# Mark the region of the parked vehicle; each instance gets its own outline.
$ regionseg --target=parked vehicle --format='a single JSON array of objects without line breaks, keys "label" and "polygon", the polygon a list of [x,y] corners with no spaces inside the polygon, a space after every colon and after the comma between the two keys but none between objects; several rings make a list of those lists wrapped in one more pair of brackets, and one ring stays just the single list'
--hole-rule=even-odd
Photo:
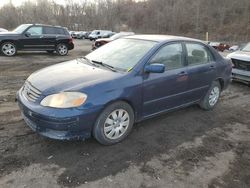
[{"label": "parked vehicle", "polygon": [[229,50],[229,51],[233,52],[239,50],[241,48],[237,45],[234,45],[230,47]]},{"label": "parked vehicle", "polygon": [[72,38],[75,39],[76,39],[76,35],[77,31],[71,31],[69,32]]},{"label": "parked vehicle", "polygon": [[115,32],[106,32],[108,33],[104,33],[101,37],[102,38],[109,38],[116,34]]},{"label": "parked vehicle", "polygon": [[112,33],[112,31],[102,30],[95,30],[93,31],[92,31],[90,35],[88,37],[91,41],[94,40],[98,39],[99,38],[103,38],[103,36],[107,35],[111,33]]},{"label": "parked vehicle", "polygon": [[0,29],[0,33],[3,32],[8,32],[8,30],[1,28]]},{"label": "parked vehicle", "polygon": [[227,57],[231,59],[233,64],[232,74],[232,78],[235,80],[241,81],[246,83],[250,85],[250,43],[247,44],[247,45],[240,50],[232,53],[227,56]]},{"label": "parked vehicle", "polygon": [[73,49],[74,45],[71,37],[69,33],[65,28],[57,26],[44,25],[40,24],[25,24],[21,25],[11,32],[4,33],[0,34],[0,47],[2,53],[6,56],[12,56],[16,55],[17,51],[21,50],[34,51],[47,51],[48,53],[52,53],[56,51],[58,55],[64,56],[68,54],[68,51]]},{"label": "parked vehicle", "polygon": [[89,34],[90,36],[91,32],[87,31],[84,37],[85,39],[89,39]]},{"label": "parked vehicle", "polygon": [[216,49],[217,50],[222,52],[226,50],[229,50],[230,46],[227,44],[216,42],[209,42],[209,45]]},{"label": "parked vehicle", "polygon": [[162,113],[185,107],[194,104],[199,104],[202,109],[211,110],[216,106],[222,90],[226,89],[231,80],[231,61],[222,57],[211,47],[198,40],[182,37],[150,35],[135,35],[113,41],[92,52],[85,57],[51,66],[35,72],[27,79],[24,85],[17,93],[17,100],[25,121],[33,130],[44,136],[56,139],[84,139],[93,136],[102,144],[108,145],[117,143],[127,137],[132,128],[134,123],[153,117]]},{"label": "parked vehicle", "polygon": [[118,33],[109,38],[106,38],[98,39],[94,42],[92,46],[92,50],[94,50],[104,45],[105,44],[115,40],[121,38],[128,36],[134,35],[136,33],[130,32],[121,32],[119,33]]},{"label": "parked vehicle", "polygon": [[76,34],[76,38],[78,39],[82,39],[85,38],[86,32],[84,31],[80,31],[75,33]]}]

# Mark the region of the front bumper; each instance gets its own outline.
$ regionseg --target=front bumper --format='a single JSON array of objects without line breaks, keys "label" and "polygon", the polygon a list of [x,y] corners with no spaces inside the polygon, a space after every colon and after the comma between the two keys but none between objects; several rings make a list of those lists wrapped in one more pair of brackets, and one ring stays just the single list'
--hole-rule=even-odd
[{"label": "front bumper", "polygon": [[87,138],[91,137],[92,128],[99,113],[102,108],[80,109],[59,109],[44,107],[39,104],[34,103],[30,102],[21,95],[23,94],[19,91],[16,96],[19,107],[24,120],[29,127],[34,131],[41,135],[54,139],[65,140],[83,140]]},{"label": "front bumper", "polygon": [[241,70],[239,69],[233,68],[232,71],[232,78],[235,80],[239,80],[243,81],[250,82],[250,71]]}]

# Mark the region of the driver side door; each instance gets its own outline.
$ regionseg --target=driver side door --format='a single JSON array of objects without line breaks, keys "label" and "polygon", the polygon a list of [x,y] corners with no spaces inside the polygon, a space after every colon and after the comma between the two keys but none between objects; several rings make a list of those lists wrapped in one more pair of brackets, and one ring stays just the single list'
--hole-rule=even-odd
[{"label": "driver side door", "polygon": [[23,34],[23,38],[21,40],[21,44],[23,45],[23,49],[29,50],[37,50],[42,49],[44,48],[43,35],[43,27],[41,26],[32,26]]},{"label": "driver side door", "polygon": [[185,98],[185,93],[187,89],[188,76],[187,71],[187,67],[185,66],[185,62],[183,46],[181,42],[174,42],[166,45],[160,48],[153,57],[149,60],[148,64],[152,64],[156,63],[165,65],[165,72],[161,73],[144,73],[143,80],[143,114],[144,118],[152,116],[165,111],[179,107],[187,102]]}]

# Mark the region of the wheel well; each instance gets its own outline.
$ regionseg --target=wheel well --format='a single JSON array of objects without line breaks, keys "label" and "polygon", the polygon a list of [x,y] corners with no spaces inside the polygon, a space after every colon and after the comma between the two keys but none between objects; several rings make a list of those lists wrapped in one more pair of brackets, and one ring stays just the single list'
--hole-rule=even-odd
[{"label": "wheel well", "polygon": [[4,40],[2,41],[1,41],[0,45],[1,45],[6,42],[10,42],[16,45],[16,42],[13,40]]},{"label": "wheel well", "polygon": [[134,113],[135,122],[137,119],[137,112],[135,108],[131,102],[132,101],[130,101],[126,99],[119,99],[117,100],[111,101],[104,106],[104,109],[108,107],[110,105],[117,102],[124,102],[128,104],[128,106],[129,104],[132,109]]},{"label": "wheel well", "polygon": [[222,91],[224,87],[224,80],[221,78],[219,78],[214,81],[218,81],[220,84]]}]

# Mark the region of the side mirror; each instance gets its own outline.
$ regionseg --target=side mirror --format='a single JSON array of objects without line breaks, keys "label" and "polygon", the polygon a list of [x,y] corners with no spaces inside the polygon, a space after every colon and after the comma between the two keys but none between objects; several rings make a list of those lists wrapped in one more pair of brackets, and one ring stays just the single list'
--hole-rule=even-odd
[{"label": "side mirror", "polygon": [[151,65],[147,65],[145,68],[145,72],[150,73],[161,73],[165,72],[165,65],[163,64],[149,64]]},{"label": "side mirror", "polygon": [[31,33],[27,32],[25,34],[26,37],[30,37],[31,35]]}]

